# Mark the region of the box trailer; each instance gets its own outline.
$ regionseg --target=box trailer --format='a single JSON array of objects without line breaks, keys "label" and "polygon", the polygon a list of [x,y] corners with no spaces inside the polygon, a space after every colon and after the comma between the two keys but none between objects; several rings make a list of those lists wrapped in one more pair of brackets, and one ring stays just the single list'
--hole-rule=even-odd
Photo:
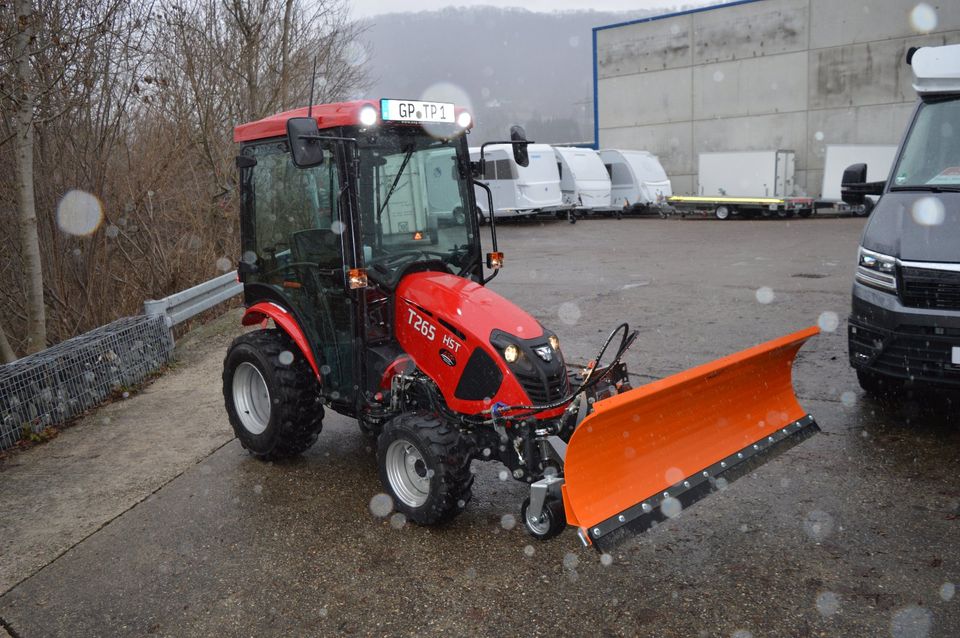
[{"label": "box trailer", "polygon": [[680,210],[691,209],[711,211],[719,219],[723,220],[735,215],[746,216],[770,216],[791,217],[796,214],[807,216],[813,213],[813,198],[796,196],[796,188],[794,180],[795,156],[793,150],[778,150],[731,152],[707,152],[699,154],[698,193],[693,196],[676,196],[669,198],[669,203]]},{"label": "box trailer", "polygon": [[594,150],[582,148],[555,146],[554,151],[560,176],[560,187],[564,204],[585,211],[610,209],[611,204],[611,180],[599,156]]},{"label": "box trailer", "polygon": [[863,206],[850,206],[842,202],[841,193],[841,180],[844,170],[852,164],[865,163],[868,167],[867,181],[879,181],[887,179],[898,148],[894,145],[867,145],[839,144],[826,146],[823,179],[820,199],[816,203],[816,208],[832,208],[842,211],[848,211],[860,215],[868,215],[877,198],[870,198]]},{"label": "box trailer", "polygon": [[[546,144],[528,144],[529,166],[519,166],[514,160],[512,146],[508,144],[494,144],[484,149],[485,171],[481,181],[490,188],[493,200],[494,214],[497,218],[526,216],[544,212],[555,212],[565,210],[560,185],[560,178],[553,148]],[[484,219],[489,216],[487,193],[481,188],[475,187],[477,204]],[[480,161],[480,147],[469,148],[471,161]]]},{"label": "box trailer", "polygon": [[611,149],[603,149],[598,152],[611,180],[611,207],[631,212],[645,212],[652,209],[661,210],[672,193],[671,182],[656,156],[646,151]]}]

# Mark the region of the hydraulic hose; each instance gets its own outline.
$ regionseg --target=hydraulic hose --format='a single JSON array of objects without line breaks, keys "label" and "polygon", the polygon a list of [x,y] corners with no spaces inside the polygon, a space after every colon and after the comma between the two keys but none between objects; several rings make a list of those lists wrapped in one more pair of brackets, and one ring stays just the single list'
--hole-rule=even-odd
[{"label": "hydraulic hose", "polygon": [[[524,411],[519,414],[511,414],[510,419],[522,419],[546,411],[561,407],[571,402],[578,394],[595,386],[614,368],[639,335],[637,331],[630,332],[628,323],[622,323],[612,331],[594,359],[594,364],[576,389],[570,392],[566,396],[551,403],[543,405],[527,405],[496,407],[492,407],[489,412],[494,417],[505,412]],[[619,346],[613,360],[604,372],[596,378],[592,378],[609,346],[617,334],[623,332]]]}]

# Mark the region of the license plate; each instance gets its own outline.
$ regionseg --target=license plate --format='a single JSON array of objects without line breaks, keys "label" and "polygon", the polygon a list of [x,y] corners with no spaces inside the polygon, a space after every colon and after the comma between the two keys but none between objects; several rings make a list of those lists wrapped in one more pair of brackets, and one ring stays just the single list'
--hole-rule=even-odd
[{"label": "license plate", "polygon": [[960,346],[953,346],[951,353],[951,363],[954,365],[960,365]]},{"label": "license plate", "polygon": [[435,122],[452,123],[456,122],[453,104],[449,103],[388,99],[382,99],[381,104],[381,116],[384,121],[423,122]]}]

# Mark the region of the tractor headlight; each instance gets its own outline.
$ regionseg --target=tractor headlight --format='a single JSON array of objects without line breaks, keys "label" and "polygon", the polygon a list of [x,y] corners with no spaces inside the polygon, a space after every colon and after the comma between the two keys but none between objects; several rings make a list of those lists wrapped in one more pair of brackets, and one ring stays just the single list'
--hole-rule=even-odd
[{"label": "tractor headlight", "polygon": [[504,348],[503,353],[504,359],[509,363],[515,362],[519,358],[520,352],[519,348],[514,344],[510,344]]},{"label": "tractor headlight", "polygon": [[369,104],[362,107],[359,112],[359,121],[362,126],[366,127],[370,127],[376,124],[378,119],[377,109]]},{"label": "tractor headlight", "polygon": [[558,337],[554,335],[550,335],[548,338],[548,342],[553,350],[559,352],[559,348],[560,346]]},{"label": "tractor headlight", "polygon": [[890,292],[897,292],[897,264],[895,258],[879,253],[865,249],[861,247],[858,254],[858,265],[856,276],[858,282],[871,287]]}]

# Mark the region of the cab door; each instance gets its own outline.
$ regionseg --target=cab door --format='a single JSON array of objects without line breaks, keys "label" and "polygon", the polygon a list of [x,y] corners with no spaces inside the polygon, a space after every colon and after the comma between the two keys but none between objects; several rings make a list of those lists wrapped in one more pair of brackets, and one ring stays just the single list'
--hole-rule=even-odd
[{"label": "cab door", "polygon": [[341,218],[339,197],[342,187],[339,168],[332,148],[325,150],[325,161],[319,166],[304,168],[294,167],[285,140],[246,146],[241,153],[256,163],[241,170],[243,270],[245,274],[246,302],[273,301],[290,310],[306,335],[320,368],[323,394],[332,400],[350,401],[355,392],[354,341],[356,336],[352,299],[346,285],[344,254],[349,254],[350,241],[349,226]]}]

